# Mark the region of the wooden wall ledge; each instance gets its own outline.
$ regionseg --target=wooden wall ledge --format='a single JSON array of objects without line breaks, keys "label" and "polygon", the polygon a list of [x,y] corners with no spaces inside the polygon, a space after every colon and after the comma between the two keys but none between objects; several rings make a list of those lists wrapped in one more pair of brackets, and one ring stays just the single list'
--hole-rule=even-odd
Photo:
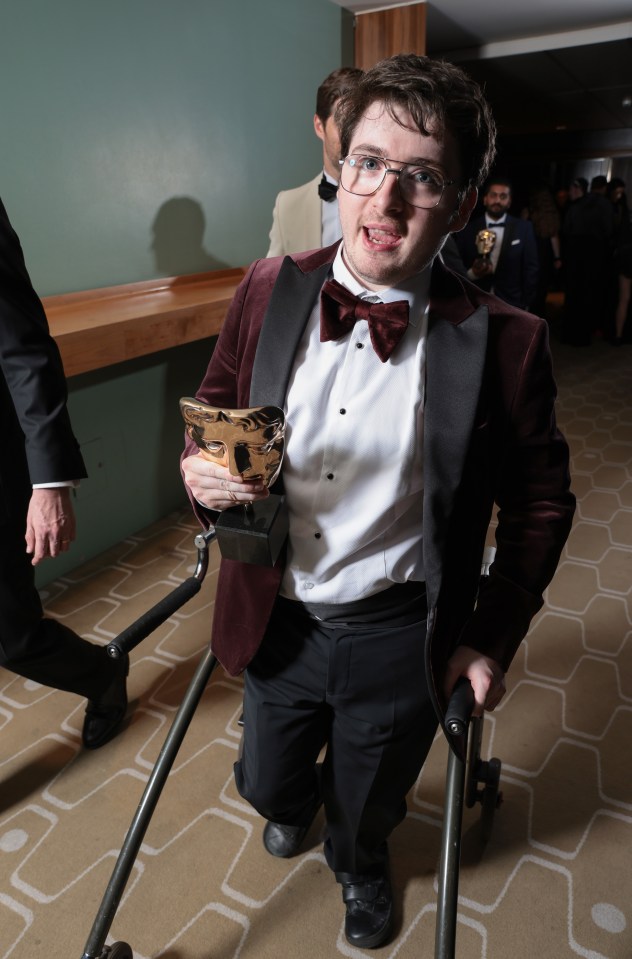
[{"label": "wooden wall ledge", "polygon": [[245,273],[244,267],[141,282],[105,288],[46,297],[42,299],[51,331],[59,347],[67,377],[103,368],[114,364],[215,335],[219,332],[227,309],[237,286]]}]

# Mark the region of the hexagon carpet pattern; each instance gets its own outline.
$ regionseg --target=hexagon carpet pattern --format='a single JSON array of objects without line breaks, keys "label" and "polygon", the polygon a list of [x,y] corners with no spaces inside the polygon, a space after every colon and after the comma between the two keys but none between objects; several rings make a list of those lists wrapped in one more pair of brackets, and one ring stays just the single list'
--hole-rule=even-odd
[{"label": "hexagon carpet pattern", "polygon": [[[456,950],[459,959],[576,959],[628,959],[632,954],[632,778],[628,759],[632,729],[632,421],[630,352],[597,341],[589,350],[555,347],[559,421],[570,442],[578,512],[560,566],[509,674],[507,696],[483,726],[483,755],[500,757],[502,798],[488,843],[481,842],[479,806],[464,813]],[[118,852],[168,729],[207,642],[215,588],[217,557],[214,546],[202,590],[133,651],[129,685],[132,704],[123,734],[93,754],[79,748],[84,702],[0,670],[0,959],[81,959]],[[233,959],[362,956],[344,941],[341,895],[322,857],[322,820],[317,818],[303,853],[290,861],[268,857],[261,843],[262,820],[237,794],[231,774],[240,741],[241,682],[218,669],[204,692],[147,831],[111,926],[101,926],[108,942],[128,942],[135,959]],[[44,598],[47,611],[96,643],[106,643],[189,575],[195,564],[196,521],[185,507],[50,585]],[[375,953],[390,959],[433,955],[446,750],[439,737],[409,799],[407,816],[390,841],[398,909],[395,939]]]}]

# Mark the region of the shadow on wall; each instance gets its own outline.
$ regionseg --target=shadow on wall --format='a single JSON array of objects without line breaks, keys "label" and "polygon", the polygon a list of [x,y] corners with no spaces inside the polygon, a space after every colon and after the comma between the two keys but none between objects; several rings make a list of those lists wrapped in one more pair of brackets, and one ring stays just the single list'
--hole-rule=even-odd
[{"label": "shadow on wall", "polygon": [[203,210],[199,202],[189,197],[173,197],[165,202],[159,209],[152,226],[153,239],[151,248],[154,255],[156,268],[160,276],[175,276],[228,268],[227,264],[213,257],[204,249],[203,240],[205,228],[205,218]]}]

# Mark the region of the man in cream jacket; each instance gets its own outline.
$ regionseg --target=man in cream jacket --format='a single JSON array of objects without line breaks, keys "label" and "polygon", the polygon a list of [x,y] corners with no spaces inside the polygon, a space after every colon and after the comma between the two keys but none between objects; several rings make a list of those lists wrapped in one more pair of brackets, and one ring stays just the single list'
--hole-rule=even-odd
[{"label": "man in cream jacket", "polygon": [[335,108],[341,96],[356,83],[362,73],[361,69],[345,67],[332,71],[318,88],[314,124],[314,131],[323,144],[323,171],[304,185],[279,193],[275,202],[268,257],[305,251],[329,245],[342,237],[338,212],[337,191],[340,173],[339,169],[340,151],[338,130],[334,118]]}]

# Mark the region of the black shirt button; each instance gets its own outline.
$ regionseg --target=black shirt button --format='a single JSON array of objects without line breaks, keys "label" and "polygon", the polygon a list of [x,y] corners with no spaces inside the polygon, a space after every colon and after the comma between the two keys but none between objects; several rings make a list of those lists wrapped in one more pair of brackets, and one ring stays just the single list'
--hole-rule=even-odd
[{"label": "black shirt button", "polygon": [[317,532],[314,534],[316,539],[320,539],[321,537],[321,533],[319,532]]},{"label": "black shirt button", "polygon": [[333,473],[329,473],[326,475],[328,480],[333,480],[334,476],[334,474]]},{"label": "black shirt button", "polygon": [[341,408],[339,411],[341,415],[345,415],[346,414],[346,410],[345,408]]}]

